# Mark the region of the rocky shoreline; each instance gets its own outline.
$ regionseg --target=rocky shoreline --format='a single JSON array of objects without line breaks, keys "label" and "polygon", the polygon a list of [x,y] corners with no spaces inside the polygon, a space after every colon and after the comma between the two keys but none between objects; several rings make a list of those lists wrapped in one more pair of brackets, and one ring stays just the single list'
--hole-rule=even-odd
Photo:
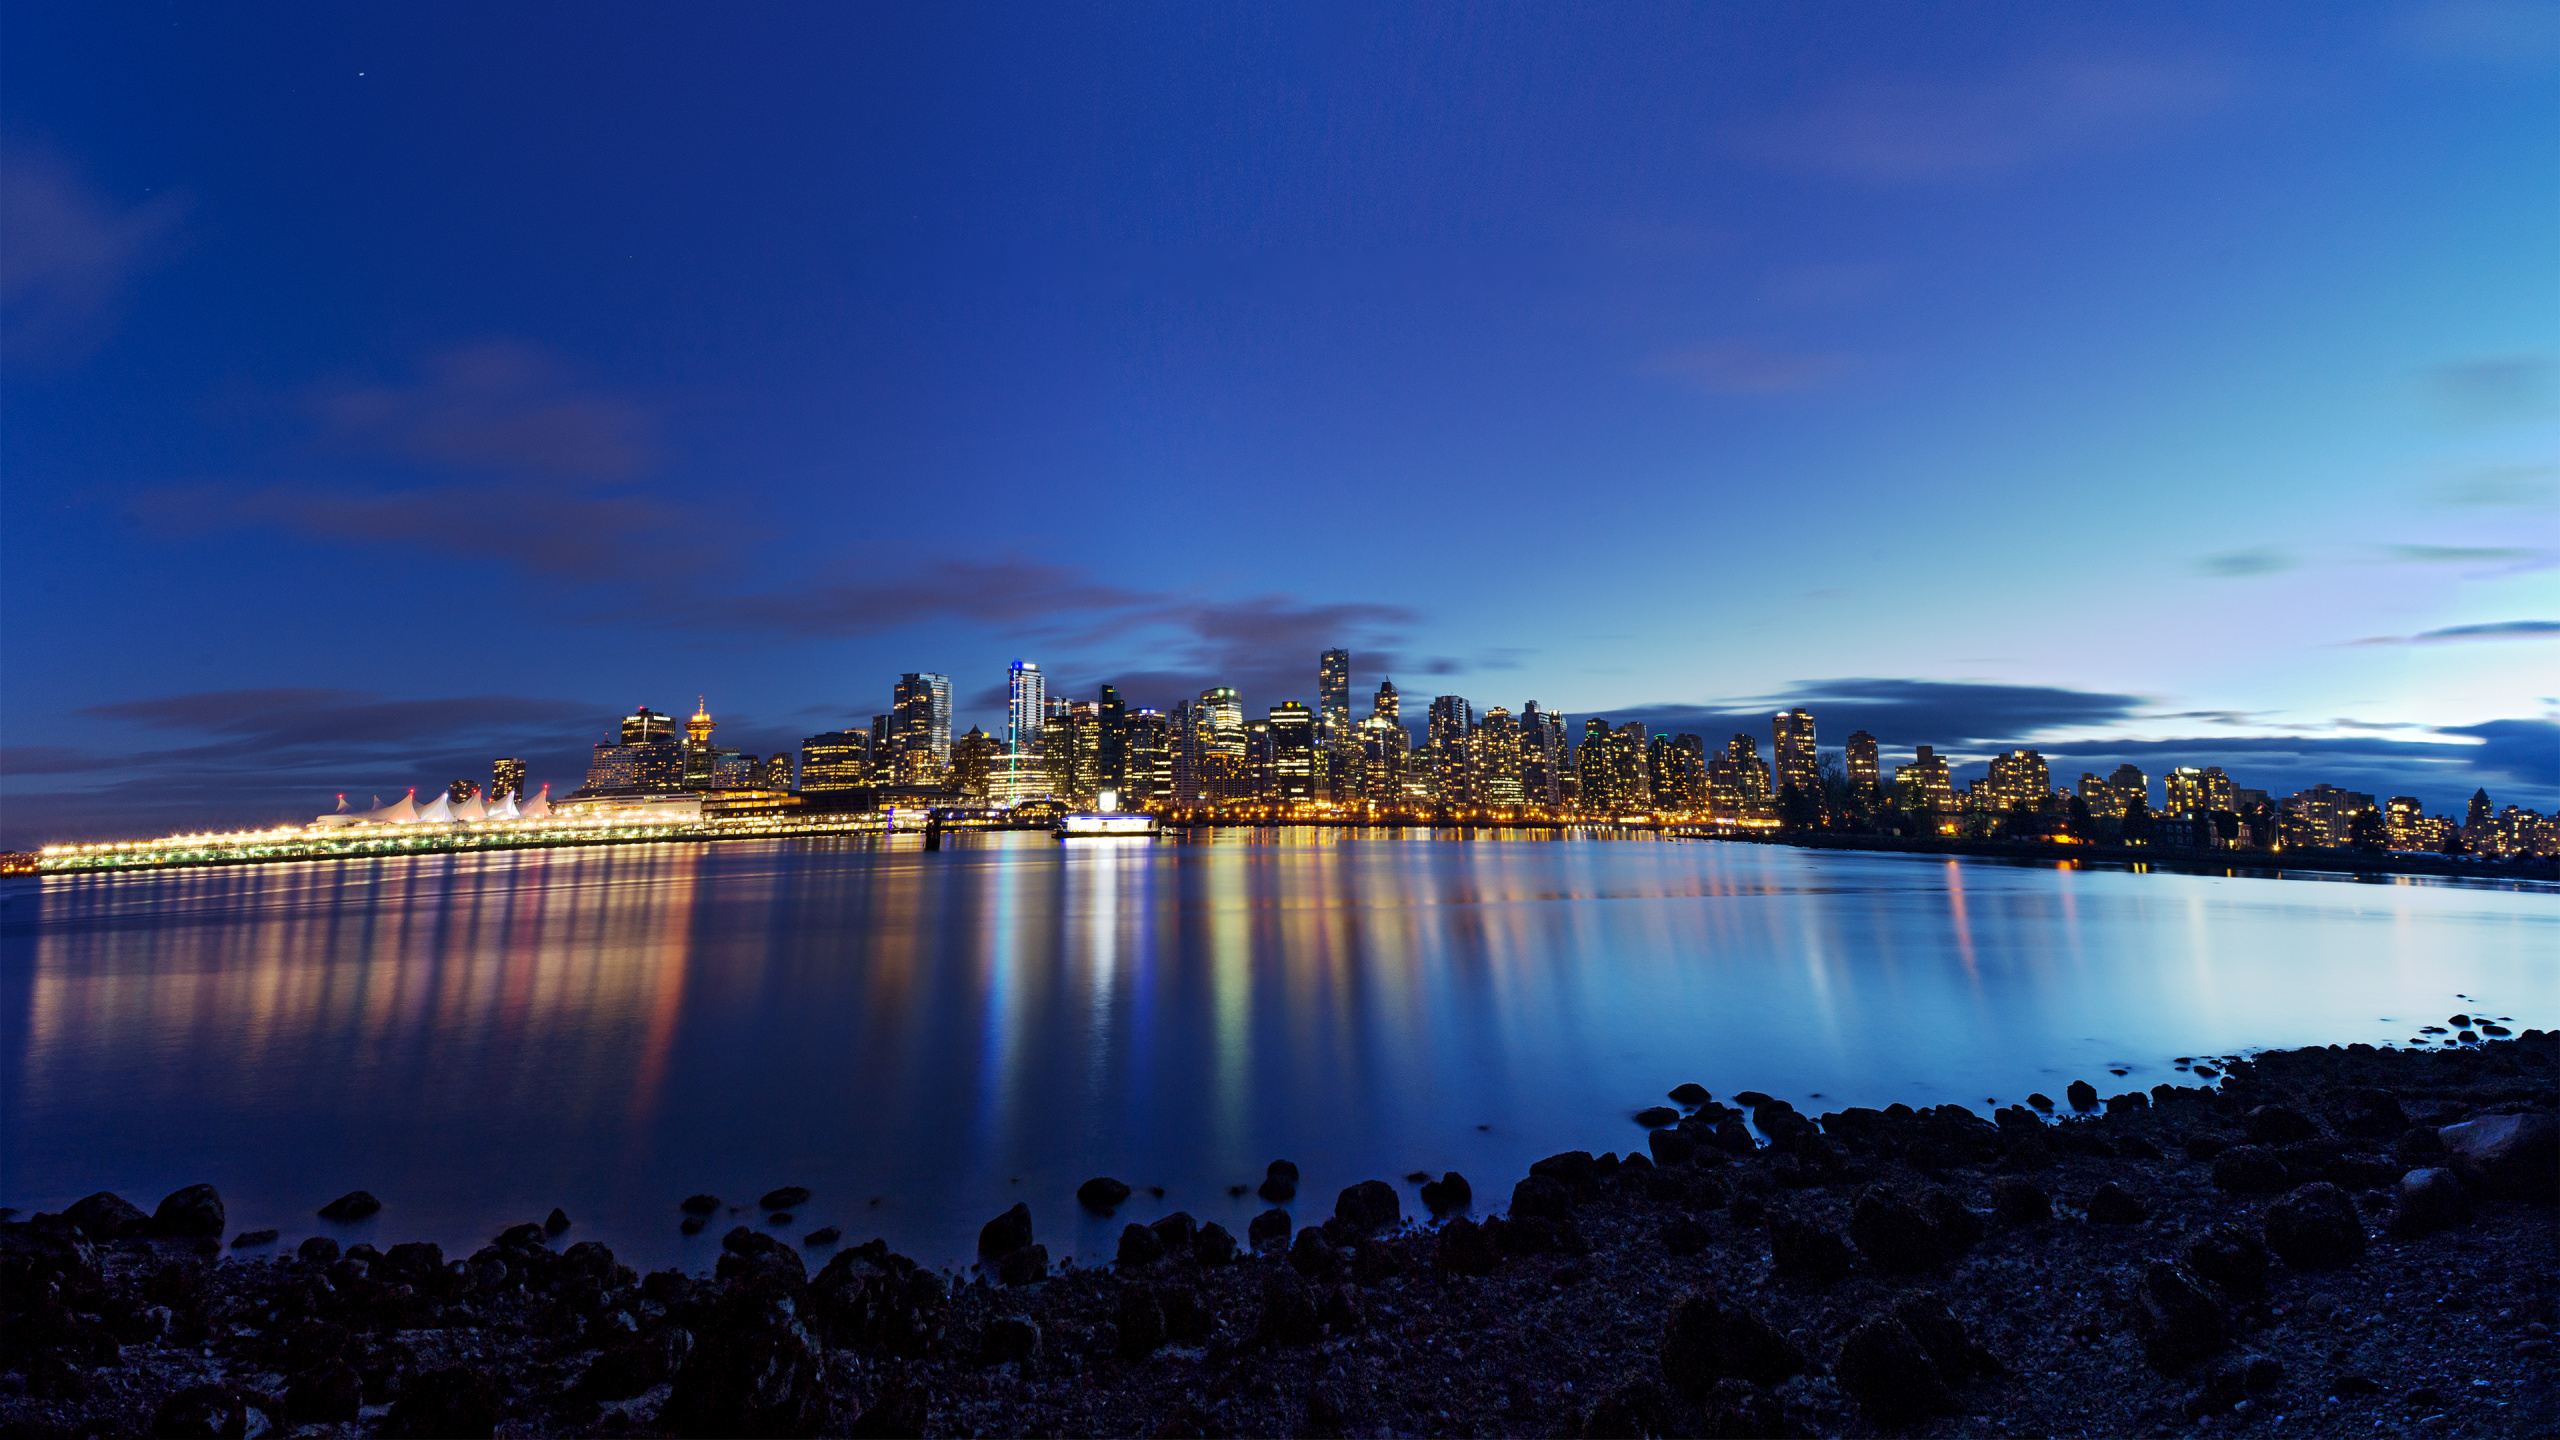
[{"label": "rocky shoreline", "polygon": [[[1263,1184],[1271,1208],[1241,1238],[1178,1214],[1126,1230],[1112,1267],[1050,1266],[1027,1207],[989,1221],[976,1274],[954,1278],[867,1243],[839,1250],[813,1274],[799,1248],[739,1225],[712,1276],[634,1272],[596,1242],[564,1244],[567,1216],[515,1227],[466,1258],[425,1243],[341,1250],[324,1236],[270,1259],[229,1256],[219,1195],[189,1186],[148,1214],[108,1194],[0,1227],[0,1433],[12,1435],[1253,1435],[2376,1434],[2515,1435],[2560,1433],[2551,1328],[2560,1321],[2560,1035],[2533,1031],[2439,1050],[2301,1049],[2198,1068],[2211,1082],[2103,1097],[2092,1085],[1983,1117],[1957,1106],[1808,1115],[1753,1092],[1720,1100],[1689,1084],[1638,1115],[1631,1153],[1555,1155],[1497,1192],[1452,1175],[1362,1182],[1323,1206],[1280,1161]],[[1103,1211],[1127,1199],[1126,1186],[1098,1178],[1079,1199]],[[720,1203],[695,1196],[681,1218],[704,1224]]]}]

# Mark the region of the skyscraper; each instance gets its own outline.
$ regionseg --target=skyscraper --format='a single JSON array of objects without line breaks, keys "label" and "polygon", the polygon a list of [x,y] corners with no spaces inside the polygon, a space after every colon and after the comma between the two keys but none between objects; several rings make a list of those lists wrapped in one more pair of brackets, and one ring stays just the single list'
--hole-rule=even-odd
[{"label": "skyscraper", "polygon": [[1625,722],[1612,731],[1610,762],[1613,779],[1629,810],[1643,812],[1654,808],[1652,788],[1646,766],[1647,727],[1640,722]]},{"label": "skyscraper", "polygon": [[1881,768],[1879,747],[1874,735],[1860,729],[1852,733],[1846,741],[1845,768],[1847,782],[1852,792],[1874,800],[1881,796]]},{"label": "skyscraper", "polygon": [[526,774],[526,765],[519,758],[500,758],[493,762],[493,777],[489,793],[493,801],[512,793],[522,798],[521,793]]},{"label": "skyscraper", "polygon": [[1577,754],[1579,806],[1586,813],[1605,816],[1619,813],[1625,806],[1611,759],[1613,737],[1605,718],[1594,716],[1586,719],[1583,739]]},{"label": "skyscraper", "polygon": [[675,723],[671,717],[654,711],[643,705],[621,720],[621,743],[626,746],[662,741],[673,741],[675,734]]},{"label": "skyscraper", "polygon": [[1268,713],[1268,732],[1271,757],[1271,798],[1285,804],[1305,803],[1313,798],[1315,746],[1315,714],[1297,701],[1286,701],[1272,707]]},{"label": "skyscraper", "polygon": [[1551,811],[1560,804],[1560,773],[1563,761],[1563,738],[1561,716],[1541,710],[1537,701],[1525,702],[1520,718],[1519,755],[1522,804]]},{"label": "skyscraper", "polygon": [[2138,800],[2147,814],[2151,809],[2148,796],[2147,776],[2138,768],[2127,762],[2118,766],[2109,776],[2107,784],[2114,793],[2119,814],[2127,813]]},{"label": "skyscraper", "polygon": [[1318,711],[1322,737],[1329,742],[1351,739],[1352,723],[1350,700],[1350,658],[1346,649],[1323,650],[1319,660]]},{"label": "skyscraper", "polygon": [[1993,804],[2003,812],[2020,805],[2039,810],[2050,793],[2049,767],[2043,757],[2034,749],[2016,749],[1996,756],[1990,761],[1987,782]]},{"label": "skyscraper", "polygon": [[1041,723],[1045,714],[1045,679],[1036,663],[1017,659],[1010,666],[1008,716],[1005,744],[1010,754],[1037,755],[1041,741]]},{"label": "skyscraper", "polygon": [[1177,702],[1168,718],[1170,741],[1169,771],[1172,803],[1186,807],[1198,805],[1201,801],[1199,740],[1195,718],[1195,707],[1188,701]]},{"label": "skyscraper", "polygon": [[1201,690],[1194,708],[1193,723],[1200,752],[1200,783],[1204,802],[1212,804],[1235,803],[1251,798],[1256,788],[1248,756],[1248,732],[1237,690],[1220,685]]},{"label": "skyscraper", "polygon": [[1096,780],[1097,788],[1117,791],[1125,788],[1127,779],[1125,726],[1128,712],[1116,688],[1107,684],[1100,687],[1096,710],[1098,724]]},{"label": "skyscraper", "polygon": [[1401,727],[1399,692],[1389,679],[1382,680],[1373,698],[1372,717]]},{"label": "skyscraper", "polygon": [[1793,787],[1807,796],[1817,796],[1820,792],[1820,775],[1813,717],[1804,709],[1800,707],[1773,715],[1773,753],[1776,787],[1782,793],[1785,788]]},{"label": "skyscraper", "polygon": [[952,780],[954,786],[961,794],[982,799],[988,796],[997,767],[1003,762],[1003,743],[974,725],[953,747]]},{"label": "skyscraper", "polygon": [[1521,749],[1518,729],[1509,710],[1496,705],[1486,712],[1476,731],[1473,755],[1478,804],[1514,809],[1524,803],[1520,771]]},{"label": "skyscraper", "polygon": [[937,784],[950,763],[952,737],[949,677],[925,671],[902,674],[893,691],[893,718],[901,784]]},{"label": "skyscraper", "polygon": [[1917,746],[1915,760],[1895,769],[1896,802],[1902,809],[1946,813],[1955,809],[1951,772],[1944,759],[1935,755],[1930,745]]},{"label": "skyscraper", "polygon": [[1161,807],[1172,802],[1174,793],[1172,727],[1166,713],[1144,707],[1128,714],[1124,727],[1125,776],[1121,791],[1123,808]]}]

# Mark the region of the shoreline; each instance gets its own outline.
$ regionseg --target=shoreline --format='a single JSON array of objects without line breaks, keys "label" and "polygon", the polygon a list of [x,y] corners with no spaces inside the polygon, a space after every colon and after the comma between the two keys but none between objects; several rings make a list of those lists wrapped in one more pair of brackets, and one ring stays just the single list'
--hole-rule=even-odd
[{"label": "shoreline", "polygon": [[712,1276],[632,1273],[601,1246],[522,1225],[465,1258],[422,1244],[230,1257],[217,1196],[181,1190],[153,1217],[93,1197],[64,1216],[0,1224],[0,1388],[0,1431],[238,1433],[263,1423],[301,1434],[1954,1434],[1990,1429],[2361,1434],[2428,1423],[2448,1434],[2525,1434],[2560,1424],[2550,1335],[2559,1318],[2560,1032],[2440,1050],[2306,1047],[2229,1063],[2213,1087],[2165,1085],[2104,1099],[2076,1084],[2051,1119],[2020,1105],[1986,1119],[1956,1106],[1804,1115],[1754,1092],[1711,1098],[1691,1087],[1612,1137],[1629,1151],[1558,1154],[1516,1181],[1431,1182],[1436,1221],[1408,1178],[1282,1198],[1240,1236],[1172,1217],[1124,1231],[1120,1265],[1049,1267],[1028,1211],[990,1221],[983,1272],[956,1285],[873,1242],[844,1248],[814,1273],[797,1248],[741,1224]]}]

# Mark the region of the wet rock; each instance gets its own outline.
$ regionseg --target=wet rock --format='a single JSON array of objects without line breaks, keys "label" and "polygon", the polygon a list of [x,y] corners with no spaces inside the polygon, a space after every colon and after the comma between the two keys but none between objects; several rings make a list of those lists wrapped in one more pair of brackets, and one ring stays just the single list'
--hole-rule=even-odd
[{"label": "wet rock", "polygon": [[1381,1180],[1368,1180],[1340,1191],[1335,1209],[1335,1219],[1363,1233],[1392,1228],[1401,1220],[1400,1199],[1393,1186]]},{"label": "wet rock", "polygon": [[1472,1186],[1459,1172],[1448,1171],[1437,1181],[1424,1184],[1420,1191],[1420,1197],[1428,1209],[1435,1215],[1465,1210],[1472,1205]]},{"label": "wet rock", "polygon": [[1081,1184],[1076,1192],[1077,1202],[1088,1211],[1107,1215],[1128,1199],[1132,1188],[1113,1177],[1094,1177]]},{"label": "wet rock", "polygon": [[273,1244],[279,1237],[280,1232],[274,1229],[262,1229],[242,1232],[233,1238],[232,1245],[235,1249]]},{"label": "wet rock", "polygon": [[1153,1288],[1143,1285],[1130,1285],[1122,1288],[1115,1314],[1119,1351],[1124,1357],[1137,1358],[1150,1354],[1165,1343],[1168,1334],[1164,1307]]},{"label": "wet rock", "polygon": [[[442,1270],[445,1261],[440,1246],[432,1242],[407,1242],[395,1245],[383,1255],[375,1270],[375,1278],[420,1286],[434,1279]],[[608,1251],[607,1266],[611,1263]]]},{"label": "wet rock", "polygon": [[183,1389],[165,1398],[154,1410],[150,1434],[170,1440],[216,1440],[236,1440],[245,1436],[269,1433],[276,1425],[263,1397],[232,1384],[201,1384]]},{"label": "wet rock", "polygon": [[1276,1267],[1264,1273],[1258,1333],[1263,1340],[1276,1345],[1297,1346],[1313,1344],[1321,1339],[1321,1326],[1314,1294],[1305,1280],[1293,1269]]},{"label": "wet rock", "polygon": [[808,1232],[802,1242],[804,1246],[823,1246],[836,1244],[842,1237],[841,1227],[827,1226]]},{"label": "wet rock", "polygon": [[706,1217],[716,1214],[720,1208],[721,1203],[718,1197],[708,1194],[696,1194],[680,1202],[680,1208],[685,1214],[700,1217]]},{"label": "wet rock", "polygon": [[1947,1255],[1937,1225],[1905,1193],[1888,1186],[1874,1186],[1859,1195],[1853,1206],[1850,1233],[1860,1254],[1879,1270],[1888,1274],[1913,1274],[1940,1264]]},{"label": "wet rock", "polygon": [[1766,1390],[1743,1380],[1727,1378],[1716,1381],[1701,1400],[1702,1434],[1720,1437],[1782,1437],[1802,1433],[1788,1425],[1780,1398]]},{"label": "wet rock", "polygon": [[2152,1261],[2134,1287],[2128,1309],[2128,1321],[2154,1367],[2166,1372],[2174,1372],[2223,1349],[2230,1342],[2230,1326],[2220,1297],[2208,1283],[2190,1271],[2165,1261]]},{"label": "wet rock", "polygon": [[769,1211],[784,1211],[793,1210],[806,1203],[811,1197],[812,1192],[804,1186],[785,1186],[766,1193],[759,1202],[760,1208]]},{"label": "wet rock", "polygon": [[1036,1320],[1020,1315],[1002,1315],[988,1322],[982,1334],[980,1357],[984,1364],[1020,1363],[1036,1360],[1041,1352],[1042,1331]]},{"label": "wet rock", "polygon": [[150,1218],[140,1208],[110,1192],[98,1192],[73,1203],[62,1212],[62,1218],[93,1241],[109,1241],[140,1233],[149,1226]]},{"label": "wet rock", "polygon": [[1289,1242],[1292,1231],[1291,1217],[1285,1209],[1274,1207],[1254,1217],[1248,1224],[1247,1243],[1252,1250],[1258,1253],[1271,1253],[1284,1248]]},{"label": "wet rock", "polygon": [[2471,1194],[2454,1170],[2447,1167],[2429,1167],[2409,1171],[2398,1181],[2390,1227],[2395,1235],[2414,1236],[2460,1224],[2469,1219],[2473,1204]]},{"label": "wet rock", "polygon": [[1217,1222],[1209,1222],[1202,1225],[1193,1240],[1192,1251],[1195,1259],[1204,1266],[1218,1266],[1233,1262],[1238,1252],[1237,1242],[1232,1234]]},{"label": "wet rock", "polygon": [[1641,1126],[1649,1130],[1676,1125],[1681,1118],[1681,1112],[1670,1107],[1654,1106],[1637,1112],[1633,1118]]},{"label": "wet rock", "polygon": [[1689,1135],[1675,1129],[1655,1129],[1648,1134],[1648,1144],[1651,1158],[1657,1165],[1674,1166],[1688,1163],[1697,1152],[1697,1142]]},{"label": "wet rock", "polygon": [[733,1228],[722,1240],[723,1252],[715,1266],[715,1275],[722,1280],[753,1281],[759,1280],[795,1288],[807,1282],[807,1267],[797,1250],[774,1237],[740,1225]]},{"label": "wet rock", "polygon": [[1376,1239],[1366,1239],[1359,1242],[1351,1257],[1352,1278],[1358,1285],[1375,1286],[1404,1273],[1406,1266],[1402,1251]]},{"label": "wet rock", "polygon": [[1115,1263],[1123,1267],[1133,1267],[1151,1264],[1163,1258],[1164,1246],[1156,1232],[1148,1226],[1133,1223],[1124,1227],[1118,1243]]},{"label": "wet rock", "polygon": [[149,1227],[153,1234],[177,1238],[219,1238],[226,1230],[224,1206],[218,1190],[210,1184],[195,1184],[174,1191],[162,1200],[150,1220]]},{"label": "wet rock", "polygon": [[678,1327],[670,1327],[652,1336],[632,1338],[603,1349],[577,1382],[571,1393],[591,1401],[615,1401],[637,1396],[674,1377],[693,1344],[690,1332]]},{"label": "wet rock", "polygon": [[2385,1140],[2396,1137],[2409,1127],[2409,1121],[2397,1097],[2390,1092],[2373,1089],[2356,1089],[2350,1091],[2340,1109],[2339,1128],[2345,1134],[2362,1138]]},{"label": "wet rock", "polygon": [[986,1223],[982,1228],[978,1241],[978,1252],[981,1257],[1000,1257],[1022,1249],[1033,1243],[1034,1235],[1032,1215],[1026,1203],[1018,1203],[1007,1211]]},{"label": "wet rock", "polygon": [[297,1248],[296,1254],[304,1262],[316,1268],[326,1268],[336,1263],[341,1255],[340,1245],[334,1238],[325,1236],[312,1236],[305,1239]]},{"label": "wet rock", "polygon": [[681,1364],[657,1423],[669,1433],[680,1436],[807,1436],[844,1433],[855,1417],[855,1405],[842,1394],[789,1298],[764,1287],[734,1288]]},{"label": "wet rock", "polygon": [[1499,1252],[1493,1241],[1474,1220],[1461,1217],[1447,1223],[1440,1231],[1436,1241],[1434,1261],[1437,1268],[1447,1274],[1482,1275],[1491,1273],[1499,1263]]},{"label": "wet rock", "polygon": [[1256,1192],[1261,1198],[1274,1205],[1284,1204],[1294,1198],[1300,1177],[1299,1169],[1294,1163],[1284,1160],[1275,1160],[1267,1167],[1266,1176]]},{"label": "wet rock", "polygon": [[2084,1081],[2075,1080],[2066,1087],[2066,1100],[2075,1111],[2087,1111],[2096,1108],[2099,1102],[2098,1093],[2093,1086]]},{"label": "wet rock", "polygon": [[2545,1113],[2493,1115],[2442,1127],[2437,1133],[2456,1171],[2493,1194],[2546,1203],[2560,1195],[2560,1120]]},{"label": "wet rock", "polygon": [[2101,1184],[2091,1193],[2085,1207],[2088,1218],[2092,1223],[2108,1225],[2137,1225],[2148,1219],[2148,1209],[2141,1201],[2115,1182],[2109,1181]]},{"label": "wet rock", "polygon": [[363,1383],[354,1368],[342,1359],[331,1358],[294,1375],[283,1394],[284,1417],[296,1423],[334,1424],[355,1421],[363,1401]]},{"label": "wet rock", "polygon": [[1668,1092],[1668,1098],[1683,1106],[1693,1107],[1704,1104],[1712,1099],[1712,1094],[1696,1082],[1685,1082]]},{"label": "wet rock", "polygon": [[1599,1173],[1595,1158],[1587,1151],[1569,1151],[1547,1157],[1532,1164],[1529,1172],[1534,1176],[1543,1176],[1555,1181],[1563,1187],[1576,1204],[1596,1197],[1599,1192]]},{"label": "wet rock", "polygon": [[2325,1268],[2350,1263],[2364,1255],[2367,1238],[2351,1197],[2328,1182],[2317,1182],[2296,1189],[2268,1209],[2264,1225],[2266,1246],[2293,1269]]},{"label": "wet rock", "polygon": [[2002,1375],[2006,1368],[1985,1348],[1973,1341],[1943,1301],[1934,1294],[1913,1291],[1896,1298],[1892,1312],[1929,1355],[1941,1376],[1951,1385],[1960,1386],[1972,1378]]},{"label": "wet rock", "polygon": [[489,1437],[502,1417],[505,1397],[499,1381],[486,1372],[470,1366],[452,1366],[429,1371],[405,1381],[379,1432],[384,1437],[475,1437]]},{"label": "wet rock", "polygon": [[1341,1262],[1340,1254],[1327,1240],[1322,1231],[1314,1227],[1300,1229],[1286,1254],[1292,1268],[1312,1281],[1330,1280],[1336,1274]]},{"label": "wet rock", "polygon": [[1892,1428],[1929,1416],[1961,1413],[1962,1406],[1916,1337],[1896,1318],[1881,1315],[1857,1325],[1845,1339],[1832,1371],[1839,1384],[1876,1423]]},{"label": "wet rock", "polygon": [[1685,1215],[1674,1216],[1663,1229],[1663,1239],[1666,1250],[1675,1257],[1684,1257],[1698,1254],[1706,1248],[1711,1237],[1705,1225]]},{"label": "wet rock", "polygon": [[1780,1274],[1825,1283],[1846,1277],[1854,1266],[1848,1242],[1837,1231],[1794,1215],[1776,1215],[1769,1220],[1768,1229],[1775,1270]]},{"label": "wet rock", "polygon": [[1175,1211],[1152,1222],[1149,1227],[1155,1238],[1161,1252],[1167,1255],[1180,1255],[1191,1250],[1198,1231],[1197,1223],[1187,1212]]},{"label": "wet rock", "polygon": [[2040,1093],[2030,1093],[2027,1103],[2040,1111],[2051,1112],[2055,1107],[2055,1102],[2049,1097]]},{"label": "wet rock", "polygon": [[1537,1217],[1558,1220],[1570,1219],[1573,1206],[1571,1194],[1561,1182],[1551,1176],[1533,1173],[1516,1183],[1507,1214],[1513,1218]]},{"label": "wet rock", "polygon": [[1035,1243],[1007,1254],[997,1264],[999,1282],[1007,1286],[1016,1286],[1037,1283],[1048,1278],[1048,1253],[1045,1245]]},{"label": "wet rock", "polygon": [[[1630,1436],[1663,1436],[1673,1433],[1672,1397],[1657,1378],[1641,1372],[1629,1372],[1612,1385],[1585,1415],[1581,1433],[1590,1440],[1610,1440]],[[1709,1431],[1718,1435],[1737,1432]]]},{"label": "wet rock", "polygon": [[1951,1191],[1933,1187],[1922,1193],[1920,1200],[1922,1211],[1936,1228],[1943,1256],[1951,1260],[1969,1251],[1980,1242],[1984,1234],[1982,1217],[1969,1209]]},{"label": "wet rock", "polygon": [[356,1190],[347,1193],[321,1207],[316,1213],[322,1218],[339,1223],[350,1223],[364,1219],[379,1212],[382,1207],[381,1202],[368,1191]]},{"label": "wet rock", "polygon": [[2279,1103],[2257,1106],[2244,1116],[2244,1132],[2253,1144],[2276,1145],[2317,1138],[2319,1132],[2317,1125],[2299,1110]]},{"label": "wet rock", "polygon": [[1764,1092],[1746,1089],[1733,1095],[1734,1102],[1746,1108],[1755,1108],[1772,1103],[1774,1098]]},{"label": "wet rock", "polygon": [[1994,1181],[1991,1187],[1994,1215],[2003,1224],[2014,1226],[2042,1224],[2051,1218],[2050,1196],[2044,1187],[2031,1180],[2014,1177],[2004,1177]]},{"label": "wet rock", "polygon": [[1745,1308],[1727,1305],[1711,1295],[1693,1291],[1683,1295],[1668,1321],[1659,1354],[1664,1379],[1675,1392],[1693,1399],[1705,1395],[1717,1379],[1732,1378],[1772,1386],[1805,1369],[1804,1357],[1787,1339]]},{"label": "wet rock", "polygon": [[546,1235],[557,1237],[571,1227],[572,1222],[563,1209],[555,1207],[544,1220],[542,1227]]},{"label": "wet rock", "polygon": [[2270,1194],[2282,1192],[2290,1181],[2283,1164],[2271,1150],[2253,1144],[2235,1146],[2217,1153],[2212,1162],[2212,1180],[2217,1188],[2233,1194]]},{"label": "wet rock", "polygon": [[2246,1301],[2261,1298],[2265,1293],[2269,1258],[2267,1249],[2256,1234],[2235,1224],[2221,1223],[2190,1240],[2181,1254],[2185,1267],[2232,1299]]}]

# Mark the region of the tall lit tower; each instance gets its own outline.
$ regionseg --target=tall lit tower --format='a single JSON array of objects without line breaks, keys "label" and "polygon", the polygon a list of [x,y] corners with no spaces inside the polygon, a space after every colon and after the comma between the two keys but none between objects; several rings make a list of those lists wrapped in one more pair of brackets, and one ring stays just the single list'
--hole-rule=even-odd
[{"label": "tall lit tower", "polygon": [[1773,715],[1773,751],[1776,789],[1781,793],[1792,786],[1809,797],[1820,794],[1820,777],[1813,716],[1800,707]]},{"label": "tall lit tower", "polygon": [[1010,667],[1008,721],[1005,739],[1008,753],[1031,756],[1039,755],[1041,748],[1041,725],[1045,715],[1045,678],[1036,663],[1016,659]]},{"label": "tall lit tower", "polygon": [[1878,742],[1871,733],[1861,730],[1853,733],[1847,738],[1845,761],[1846,778],[1851,791],[1873,798],[1881,794],[1881,768]]},{"label": "tall lit tower", "polygon": [[689,749],[700,750],[709,748],[716,721],[707,712],[705,697],[698,696],[697,710],[686,722],[686,744]]},{"label": "tall lit tower", "polygon": [[1347,740],[1352,734],[1352,719],[1350,705],[1350,658],[1347,650],[1337,648],[1324,650],[1320,656],[1319,670],[1318,703],[1321,737],[1328,741]]}]

